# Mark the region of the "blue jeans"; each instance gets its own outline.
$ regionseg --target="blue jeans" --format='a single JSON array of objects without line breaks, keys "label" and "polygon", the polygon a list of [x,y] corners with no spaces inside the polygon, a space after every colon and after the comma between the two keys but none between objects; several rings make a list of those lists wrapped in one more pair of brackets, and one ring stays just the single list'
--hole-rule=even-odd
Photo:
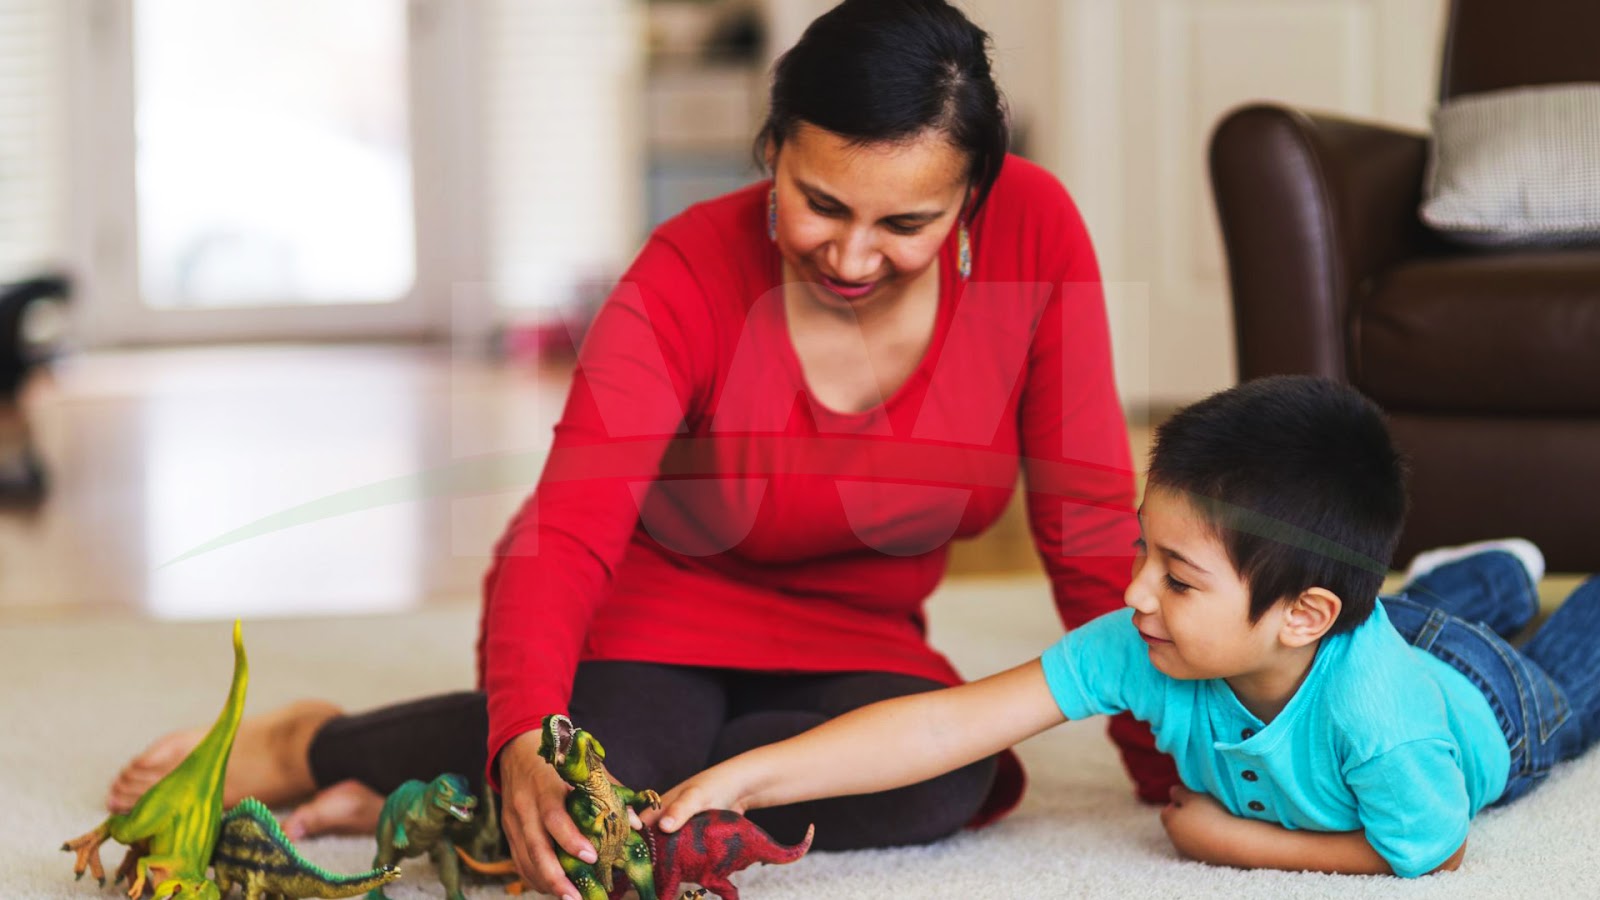
[{"label": "blue jeans", "polygon": [[1510,745],[1511,767],[1506,787],[1496,806],[1517,799],[1542,781],[1556,763],[1578,756],[1600,738],[1600,577],[1592,577],[1577,588],[1520,651],[1506,642],[1532,619],[1538,608],[1537,592],[1522,564],[1508,552],[1495,550],[1481,553],[1444,565],[1406,585],[1399,595],[1382,598],[1391,622],[1409,642],[1455,667],[1484,693]]}]

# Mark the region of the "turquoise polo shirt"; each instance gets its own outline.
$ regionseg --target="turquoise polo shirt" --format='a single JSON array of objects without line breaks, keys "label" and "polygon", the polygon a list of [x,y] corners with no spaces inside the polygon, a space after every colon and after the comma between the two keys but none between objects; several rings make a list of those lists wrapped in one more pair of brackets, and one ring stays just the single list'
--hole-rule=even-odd
[{"label": "turquoise polo shirt", "polygon": [[1173,757],[1185,786],[1213,797],[1235,815],[1268,821],[1289,828],[1328,832],[1361,831],[1399,876],[1412,877],[1428,873],[1448,859],[1465,840],[1471,817],[1503,793],[1511,766],[1508,744],[1485,697],[1456,669],[1407,643],[1390,623],[1380,603],[1368,620],[1352,631],[1322,639],[1309,674],[1288,704],[1271,723],[1264,723],[1243,706],[1223,679],[1180,680],[1156,670],[1128,609],[1106,614],[1069,633],[1041,657],[1048,685],[1062,712],[1070,719],[1127,711],[1151,724],[1159,748]]}]

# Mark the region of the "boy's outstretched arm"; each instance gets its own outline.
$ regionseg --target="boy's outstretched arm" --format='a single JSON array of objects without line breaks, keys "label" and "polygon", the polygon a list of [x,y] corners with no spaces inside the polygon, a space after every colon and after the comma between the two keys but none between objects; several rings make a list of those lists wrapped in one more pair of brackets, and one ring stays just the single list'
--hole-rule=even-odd
[{"label": "boy's outstretched arm", "polygon": [[[1204,862],[1241,868],[1266,868],[1293,871],[1316,871],[1337,874],[1394,874],[1390,863],[1374,849],[1363,831],[1329,833],[1289,829],[1268,822],[1235,816],[1210,796],[1178,787],[1173,790],[1172,802],[1161,812],[1162,823],[1176,849],[1184,856]],[[1432,871],[1456,870],[1464,857],[1466,846],[1464,842],[1453,855]]]},{"label": "boy's outstretched arm", "polygon": [[1066,720],[1049,691],[1040,661],[1035,661],[970,684],[884,701],[845,714],[793,738],[744,753],[702,772],[666,793],[656,825],[669,832],[701,810],[721,808],[742,811],[828,797],[877,792],[924,781],[1000,751]]}]

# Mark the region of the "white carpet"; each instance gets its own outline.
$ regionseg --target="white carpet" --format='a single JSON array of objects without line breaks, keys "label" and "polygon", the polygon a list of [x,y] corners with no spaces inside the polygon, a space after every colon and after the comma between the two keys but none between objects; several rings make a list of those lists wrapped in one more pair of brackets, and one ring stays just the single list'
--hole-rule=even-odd
[{"label": "white carpet", "polygon": [[[735,878],[753,900],[849,900],[890,897],[1451,897],[1600,897],[1600,875],[1592,858],[1600,842],[1600,753],[1571,764],[1515,807],[1481,816],[1473,830],[1462,870],[1409,883],[1395,879],[1233,871],[1178,860],[1167,843],[1154,810],[1136,804],[1099,721],[1069,724],[1022,747],[1034,784],[1020,811],[997,826],[923,848],[810,856],[788,867],[757,867]],[[22,625],[0,628],[0,712],[8,726],[0,736],[0,899],[117,898],[112,888],[71,880],[71,856],[58,850],[61,841],[90,829],[103,818],[100,803],[107,781],[127,756],[165,729],[212,721],[225,693],[231,658],[226,623],[164,624],[119,621],[61,625]],[[247,709],[258,711],[299,696],[324,696],[355,708],[469,685],[476,610],[458,608],[376,618],[245,622],[253,675]],[[970,677],[992,672],[1037,654],[1058,630],[1041,584],[1014,582],[968,583],[940,595],[932,608],[935,639]],[[337,838],[306,841],[305,855],[336,871],[361,871],[371,862],[371,839]],[[410,861],[403,881],[389,888],[395,900],[443,897],[427,862]],[[114,868],[122,852],[108,843],[103,858]],[[500,897],[498,889],[479,888],[473,897]]]}]

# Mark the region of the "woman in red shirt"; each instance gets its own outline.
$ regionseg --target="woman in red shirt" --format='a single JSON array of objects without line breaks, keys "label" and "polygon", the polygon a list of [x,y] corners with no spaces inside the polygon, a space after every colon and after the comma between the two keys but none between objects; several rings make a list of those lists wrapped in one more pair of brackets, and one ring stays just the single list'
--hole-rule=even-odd
[{"label": "woman in red shirt", "polygon": [[[518,864],[537,888],[576,896],[553,859],[551,838],[579,856],[587,847],[560,810],[565,787],[537,754],[540,718],[561,711],[605,742],[613,775],[630,786],[665,788],[715,762],[876,700],[959,682],[957,672],[925,642],[923,604],[944,574],[950,540],[975,535],[996,521],[1023,472],[1031,527],[1066,627],[1122,605],[1137,532],[1125,425],[1115,391],[1099,274],[1085,227],[1064,190],[1048,172],[1007,153],[1007,123],[987,58],[987,36],[944,0],[848,0],[815,22],[775,67],[769,117],[759,141],[773,179],[694,207],[658,228],[594,321],[539,485],[501,539],[486,584],[478,692],[442,696],[355,717],[307,704],[239,733],[234,765],[267,773],[248,786],[242,770],[230,787],[283,797],[355,778],[367,820],[378,792],[444,771],[484,772],[504,790],[503,816]],[[784,841],[815,821],[820,849],[923,843],[1006,812],[1021,794],[1021,770],[1009,754],[882,797],[841,798],[753,815]],[[1120,720],[1111,728],[1146,799],[1162,800],[1175,775],[1140,725]],[[177,747],[169,739],[129,766],[112,797],[128,803]]]}]

